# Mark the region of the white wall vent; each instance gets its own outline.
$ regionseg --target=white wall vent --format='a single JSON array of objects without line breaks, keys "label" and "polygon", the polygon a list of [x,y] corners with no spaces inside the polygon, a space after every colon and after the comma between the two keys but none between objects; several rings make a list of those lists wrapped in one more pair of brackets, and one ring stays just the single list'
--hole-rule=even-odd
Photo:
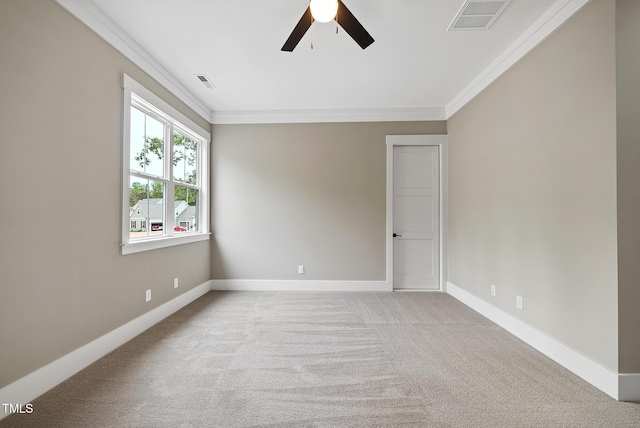
[{"label": "white wall vent", "polygon": [[208,88],[211,89],[215,89],[215,87],[210,81],[205,74],[197,74],[196,76],[200,81],[202,83]]},{"label": "white wall vent", "polygon": [[449,31],[468,30],[487,30],[506,8],[512,0],[504,0],[500,1],[490,0],[466,0],[448,29]]}]

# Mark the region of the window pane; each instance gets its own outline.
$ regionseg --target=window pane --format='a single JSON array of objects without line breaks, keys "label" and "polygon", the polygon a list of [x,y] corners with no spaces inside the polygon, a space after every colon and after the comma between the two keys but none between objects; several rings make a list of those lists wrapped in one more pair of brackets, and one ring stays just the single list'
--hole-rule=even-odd
[{"label": "window pane", "polygon": [[131,111],[130,169],[162,177],[164,174],[164,137],[165,125],[161,122],[133,107],[132,106]]},{"label": "window pane", "polygon": [[146,118],[146,134],[145,138],[146,148],[146,156],[145,163],[147,161],[146,172],[158,176],[164,176],[164,164],[163,160],[164,150],[164,124],[153,118],[147,115]]},{"label": "window pane", "polygon": [[130,179],[130,212],[129,216],[130,224],[130,230],[129,235],[131,239],[140,238],[145,238],[151,236],[163,236],[164,212],[164,184],[161,182],[143,179],[131,176]]},{"label": "window pane", "polygon": [[197,184],[197,142],[193,141],[184,135],[176,132],[173,137],[173,178],[177,181],[189,183],[195,185]]},{"label": "window pane", "polygon": [[195,232],[199,230],[198,225],[198,203],[199,197],[198,190],[182,186],[175,186],[175,207],[174,211],[175,217],[175,226],[174,233],[191,232]]},{"label": "window pane", "polygon": [[136,159],[143,151],[145,139],[145,114],[134,107],[131,107],[130,132],[130,169],[136,171],[144,172],[144,163]]}]

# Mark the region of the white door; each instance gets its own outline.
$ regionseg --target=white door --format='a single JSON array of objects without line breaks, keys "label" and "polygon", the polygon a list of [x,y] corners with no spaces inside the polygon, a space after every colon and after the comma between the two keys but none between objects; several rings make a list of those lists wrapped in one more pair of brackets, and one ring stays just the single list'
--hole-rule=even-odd
[{"label": "white door", "polygon": [[440,242],[439,171],[439,157],[438,146],[393,146],[393,259],[394,289],[419,289],[436,290],[440,289]]}]

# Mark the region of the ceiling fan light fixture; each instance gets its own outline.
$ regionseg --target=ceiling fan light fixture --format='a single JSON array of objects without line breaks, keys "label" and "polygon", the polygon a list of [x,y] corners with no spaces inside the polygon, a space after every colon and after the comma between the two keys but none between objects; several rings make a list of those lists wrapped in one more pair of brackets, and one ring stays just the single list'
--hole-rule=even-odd
[{"label": "ceiling fan light fixture", "polygon": [[[373,38],[345,5],[342,0],[310,0],[309,6],[305,10],[302,16],[287,39],[281,50],[285,52],[292,52],[301,40],[307,31],[312,27],[314,20],[321,22],[328,22],[334,19],[355,42],[363,49],[365,49],[374,42]],[[318,7],[322,8],[327,11],[321,15],[318,11]]]},{"label": "ceiling fan light fixture", "polygon": [[334,19],[337,13],[338,7],[338,0],[310,0],[310,7],[311,13],[314,19],[319,22],[324,23],[328,22]]}]

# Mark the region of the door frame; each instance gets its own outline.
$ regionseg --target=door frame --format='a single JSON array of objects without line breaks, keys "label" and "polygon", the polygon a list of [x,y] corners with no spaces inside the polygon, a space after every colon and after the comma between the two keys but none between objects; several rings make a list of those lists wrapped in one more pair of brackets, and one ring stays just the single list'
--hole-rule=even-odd
[{"label": "door frame", "polygon": [[447,142],[448,138],[446,134],[439,135],[386,135],[387,154],[386,179],[387,192],[386,201],[386,283],[389,291],[395,291],[393,285],[394,278],[393,265],[393,234],[394,216],[393,210],[394,202],[393,194],[394,158],[394,146],[438,146],[439,159],[440,191],[440,219],[439,223],[440,235],[439,249],[440,253],[440,288],[436,291],[446,292],[446,282],[448,270],[448,257],[447,215],[448,211],[447,182]]}]

